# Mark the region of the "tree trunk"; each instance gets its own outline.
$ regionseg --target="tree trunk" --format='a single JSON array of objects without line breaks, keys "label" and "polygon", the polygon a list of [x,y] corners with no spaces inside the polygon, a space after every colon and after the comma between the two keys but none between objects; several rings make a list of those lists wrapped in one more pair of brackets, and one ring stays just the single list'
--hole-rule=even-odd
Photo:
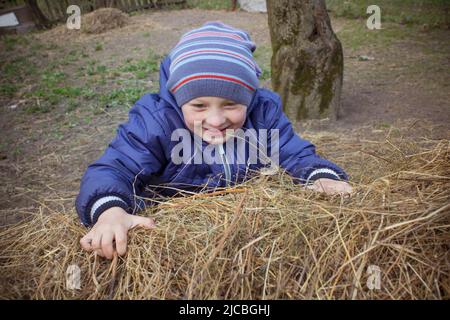
[{"label": "tree trunk", "polygon": [[35,19],[35,23],[39,29],[50,28],[52,25],[51,21],[43,14],[39,7],[37,3],[37,0],[25,0],[25,4],[30,8],[33,13]]},{"label": "tree trunk", "polygon": [[232,6],[231,11],[236,11],[237,7],[237,1],[239,0],[231,0]]},{"label": "tree trunk", "polygon": [[343,74],[343,54],[341,44],[332,29],[329,17],[327,13],[324,0],[304,0],[300,1],[282,0],[267,0],[268,15],[273,54],[271,63],[272,75],[272,85],[274,90],[279,93],[282,99],[285,112],[292,121],[309,118],[326,118],[337,119],[339,115],[341,93]]}]

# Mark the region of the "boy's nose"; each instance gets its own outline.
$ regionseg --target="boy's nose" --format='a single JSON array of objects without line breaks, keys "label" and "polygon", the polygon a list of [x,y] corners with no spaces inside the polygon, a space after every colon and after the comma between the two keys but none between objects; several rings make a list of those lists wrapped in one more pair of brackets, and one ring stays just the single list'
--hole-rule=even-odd
[{"label": "boy's nose", "polygon": [[208,115],[208,117],[206,119],[206,124],[211,127],[216,128],[221,128],[226,122],[226,118],[223,114],[215,112],[215,113]]}]

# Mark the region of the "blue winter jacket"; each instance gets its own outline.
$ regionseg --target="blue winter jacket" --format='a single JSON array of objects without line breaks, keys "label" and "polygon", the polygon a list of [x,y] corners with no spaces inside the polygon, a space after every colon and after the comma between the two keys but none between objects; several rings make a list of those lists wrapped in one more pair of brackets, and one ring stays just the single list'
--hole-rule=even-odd
[{"label": "blue winter jacket", "polygon": [[[248,165],[235,163],[227,164],[175,164],[171,159],[171,151],[179,141],[172,141],[171,136],[174,129],[186,128],[180,107],[176,103],[172,95],[166,88],[170,60],[167,56],[160,64],[160,90],[158,94],[146,94],[140,98],[130,110],[128,122],[120,125],[114,138],[100,158],[89,165],[81,181],[80,191],[76,201],[76,208],[82,223],[87,226],[95,224],[100,214],[113,206],[120,206],[132,215],[153,202],[142,198],[148,199],[172,196],[183,190],[196,192],[202,190],[226,186],[230,181],[234,184],[242,182],[250,177],[250,173],[262,167],[261,163]],[[323,178],[329,178],[337,180],[348,180],[347,174],[335,164],[318,156],[315,152],[315,146],[308,141],[300,138],[294,131],[290,122],[282,110],[282,104],[279,96],[270,90],[258,89],[247,111],[247,117],[243,127],[249,129],[279,129],[279,165],[299,182],[303,183]],[[202,142],[202,149],[207,146],[207,142]]]}]

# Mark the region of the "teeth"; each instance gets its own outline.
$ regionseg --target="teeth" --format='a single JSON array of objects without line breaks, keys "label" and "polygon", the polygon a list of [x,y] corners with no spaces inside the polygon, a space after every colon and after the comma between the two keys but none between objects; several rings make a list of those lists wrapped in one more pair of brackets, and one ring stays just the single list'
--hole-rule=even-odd
[{"label": "teeth", "polygon": [[211,133],[224,133],[226,129],[221,130],[217,129],[205,129]]}]

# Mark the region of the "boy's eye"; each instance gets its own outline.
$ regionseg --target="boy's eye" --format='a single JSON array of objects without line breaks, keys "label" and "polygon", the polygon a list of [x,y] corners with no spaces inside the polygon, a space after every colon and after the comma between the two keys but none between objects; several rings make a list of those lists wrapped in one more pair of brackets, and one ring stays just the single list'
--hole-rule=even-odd
[{"label": "boy's eye", "polygon": [[190,104],[194,107],[198,108],[202,108],[206,105],[202,104]]}]

